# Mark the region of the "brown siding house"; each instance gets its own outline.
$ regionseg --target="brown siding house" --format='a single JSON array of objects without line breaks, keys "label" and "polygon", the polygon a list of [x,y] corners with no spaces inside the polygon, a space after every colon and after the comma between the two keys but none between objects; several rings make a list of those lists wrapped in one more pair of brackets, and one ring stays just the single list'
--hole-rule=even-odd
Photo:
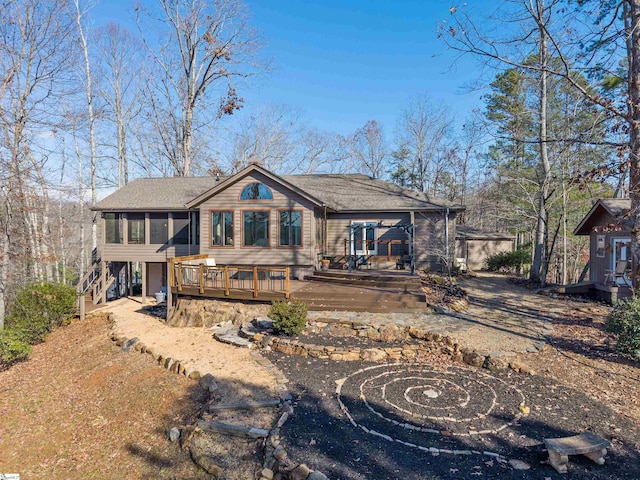
[{"label": "brown siding house", "polygon": [[100,260],[125,266],[129,276],[132,262],[142,262],[143,293],[153,295],[160,284],[157,277],[166,282],[166,266],[169,259],[182,255],[208,254],[218,265],[289,266],[294,277],[303,278],[319,268],[321,259],[330,259],[334,266],[344,265],[348,256],[359,256],[365,259],[387,261],[395,267],[397,257],[406,256],[413,240],[415,266],[437,268],[448,238],[453,253],[456,214],[464,207],[359,174],[276,175],[259,165],[251,165],[234,175],[225,178],[211,177],[153,178],[134,180],[97,204],[93,209],[101,214],[102,240],[100,246]]},{"label": "brown siding house", "polygon": [[594,294],[600,298],[613,302],[617,299],[631,295],[631,291],[626,284],[631,282],[629,276],[613,280],[606,274],[616,269],[618,261],[628,261],[627,269],[631,271],[633,267],[630,247],[631,241],[630,227],[628,216],[630,205],[630,199],[599,199],[575,229],[573,234],[589,236],[590,251],[589,266],[589,281],[594,284]]}]

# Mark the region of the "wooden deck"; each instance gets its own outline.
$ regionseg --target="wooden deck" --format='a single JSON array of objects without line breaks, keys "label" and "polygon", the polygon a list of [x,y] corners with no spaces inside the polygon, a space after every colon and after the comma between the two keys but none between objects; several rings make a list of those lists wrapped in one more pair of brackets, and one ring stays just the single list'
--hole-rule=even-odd
[{"label": "wooden deck", "polygon": [[298,300],[305,302],[310,310],[339,310],[375,312],[412,312],[425,310],[425,297],[420,288],[420,279],[404,271],[380,273],[376,272],[362,272],[350,273],[340,270],[325,272],[316,272],[313,277],[305,281],[289,281],[290,272],[288,267],[256,267],[224,266],[209,267],[203,264],[197,265],[176,262],[173,269],[174,275],[172,279],[171,290],[173,298],[183,296],[248,301],[269,302],[280,299]]}]

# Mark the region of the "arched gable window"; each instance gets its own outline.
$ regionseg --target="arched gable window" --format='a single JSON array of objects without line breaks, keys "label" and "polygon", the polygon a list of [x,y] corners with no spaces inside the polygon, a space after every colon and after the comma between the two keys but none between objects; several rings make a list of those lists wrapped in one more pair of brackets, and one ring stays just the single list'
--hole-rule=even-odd
[{"label": "arched gable window", "polygon": [[255,182],[247,185],[242,191],[240,195],[240,200],[272,200],[273,196],[271,191],[268,187],[261,183]]}]

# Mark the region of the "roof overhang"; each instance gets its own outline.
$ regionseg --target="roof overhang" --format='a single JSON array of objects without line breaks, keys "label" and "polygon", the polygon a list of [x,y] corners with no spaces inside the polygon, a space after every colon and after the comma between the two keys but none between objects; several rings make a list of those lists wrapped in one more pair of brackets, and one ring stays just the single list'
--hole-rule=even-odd
[{"label": "roof overhang", "polygon": [[616,212],[612,211],[603,199],[598,199],[576,228],[574,229],[573,234],[577,236],[583,235],[590,235],[593,226],[594,220],[598,215],[606,214],[615,219],[618,215]]},{"label": "roof overhang", "polygon": [[186,204],[187,209],[195,208],[215,195],[243,178],[253,173],[257,172],[276,182],[299,195],[318,207],[327,207],[323,202],[312,196],[280,177],[267,170],[261,166],[256,164],[252,164],[234,175],[228,177],[217,185],[203,193]]}]

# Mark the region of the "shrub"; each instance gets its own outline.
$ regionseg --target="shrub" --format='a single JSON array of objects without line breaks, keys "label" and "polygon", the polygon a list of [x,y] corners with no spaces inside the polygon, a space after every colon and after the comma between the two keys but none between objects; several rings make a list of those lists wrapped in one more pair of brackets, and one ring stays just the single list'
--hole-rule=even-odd
[{"label": "shrub", "polygon": [[19,291],[8,309],[6,321],[7,328],[18,331],[25,341],[32,344],[43,341],[47,333],[56,327],[67,323],[76,310],[77,295],[75,289],[66,285],[57,283],[35,283],[24,287]]},{"label": "shrub", "polygon": [[0,369],[5,368],[16,362],[27,359],[31,353],[31,347],[28,342],[25,341],[23,336],[20,331],[9,329],[0,330]]},{"label": "shrub", "polygon": [[634,297],[618,302],[606,320],[606,327],[608,331],[618,336],[617,350],[640,361],[640,297]]},{"label": "shrub", "polygon": [[521,271],[524,265],[530,263],[531,253],[530,244],[519,246],[516,250],[508,252],[503,252],[490,256],[487,260],[487,264],[488,270],[493,271],[508,270],[517,272]]},{"label": "shrub", "polygon": [[275,301],[272,305],[269,312],[269,316],[274,322],[273,327],[276,332],[285,335],[297,335],[303,330],[306,324],[307,306],[304,302],[295,302]]}]

